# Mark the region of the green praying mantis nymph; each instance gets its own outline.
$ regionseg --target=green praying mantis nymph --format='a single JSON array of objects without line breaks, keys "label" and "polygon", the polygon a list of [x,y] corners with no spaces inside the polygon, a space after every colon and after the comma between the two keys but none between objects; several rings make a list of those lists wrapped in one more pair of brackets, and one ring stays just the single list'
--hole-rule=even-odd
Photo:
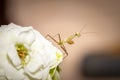
[{"label": "green praying mantis nymph", "polygon": [[57,42],[57,46],[58,44],[62,50],[63,50],[65,54],[65,58],[68,54],[68,53],[65,47],[65,45],[66,43],[72,45],[70,44],[74,44],[73,38],[74,39],[76,37],[80,37],[81,36],[79,32],[76,32],[72,35],[71,35],[64,39],[61,39],[61,35],[59,34],[57,34],[57,35],[59,39],[58,41],[51,36],[52,35],[47,34],[46,38],[47,37],[48,37],[52,39],[56,44]]},{"label": "green praying mantis nymph", "polygon": [[[73,38],[74,40],[75,37],[79,37],[83,35],[81,35],[81,31],[86,27],[84,26],[83,25],[80,31],[80,32],[76,32],[72,35],[71,35],[64,39],[61,39],[61,35],[59,34],[57,34],[58,38],[59,38],[58,41],[53,37],[51,35],[47,34],[46,37],[48,37],[52,39],[56,44],[57,42],[57,46],[58,44],[62,50],[63,50],[65,55],[64,54],[64,59],[67,55],[68,57],[68,53],[65,47],[65,44],[71,44],[69,45],[74,44]],[[93,33],[97,33],[95,32],[84,32],[86,33],[82,33],[82,34]]]}]

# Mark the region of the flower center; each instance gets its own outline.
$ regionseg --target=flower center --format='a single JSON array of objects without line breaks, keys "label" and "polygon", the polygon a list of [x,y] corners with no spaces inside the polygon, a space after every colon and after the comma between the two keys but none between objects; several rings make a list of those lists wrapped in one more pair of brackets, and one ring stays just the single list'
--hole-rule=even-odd
[{"label": "flower center", "polygon": [[20,58],[23,66],[26,64],[25,59],[28,54],[28,49],[22,44],[16,44],[16,46],[15,44],[18,55]]}]

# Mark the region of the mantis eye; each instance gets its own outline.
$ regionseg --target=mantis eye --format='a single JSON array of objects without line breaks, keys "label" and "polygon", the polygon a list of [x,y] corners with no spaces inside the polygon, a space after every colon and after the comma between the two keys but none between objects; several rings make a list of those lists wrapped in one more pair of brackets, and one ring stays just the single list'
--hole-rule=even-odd
[{"label": "mantis eye", "polygon": [[81,37],[80,32],[76,32],[75,35],[75,36],[80,37],[80,35]]}]

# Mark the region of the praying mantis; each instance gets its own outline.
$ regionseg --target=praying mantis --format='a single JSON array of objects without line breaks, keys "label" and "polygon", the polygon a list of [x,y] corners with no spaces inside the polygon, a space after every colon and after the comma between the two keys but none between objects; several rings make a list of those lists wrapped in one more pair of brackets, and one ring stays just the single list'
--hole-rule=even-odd
[{"label": "praying mantis", "polygon": [[[46,38],[48,37],[52,39],[56,44],[60,46],[60,48],[64,51],[65,55],[64,59],[67,55],[68,57],[68,53],[65,47],[65,44],[69,44],[70,45],[74,44],[73,38],[74,39],[76,37],[80,37],[81,36],[81,31],[86,27],[84,26],[83,26],[80,31],[80,32],[76,32],[72,35],[71,35],[64,39],[61,39],[61,35],[59,33],[57,34],[58,38],[58,42],[56,39],[53,39],[55,38],[50,35],[48,34],[47,33]],[[82,34],[93,33],[97,33],[95,32],[86,32]]]},{"label": "praying mantis", "polygon": [[57,35],[59,39],[58,41],[51,36],[52,35],[47,34],[46,38],[47,37],[48,37],[52,39],[56,44],[57,42],[57,46],[58,44],[63,51],[64,51],[65,55],[65,57],[68,56],[68,53],[65,47],[65,45],[66,43],[72,45],[70,44],[74,44],[73,38],[74,39],[76,37],[80,37],[80,33],[78,32],[76,32],[72,35],[71,35],[68,37],[62,40],[61,37],[62,36],[58,33]]}]

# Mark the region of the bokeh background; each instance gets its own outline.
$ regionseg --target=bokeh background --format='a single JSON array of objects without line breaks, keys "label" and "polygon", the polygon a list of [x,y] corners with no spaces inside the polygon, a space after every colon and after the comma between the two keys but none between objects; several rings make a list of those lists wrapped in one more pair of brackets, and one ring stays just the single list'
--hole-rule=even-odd
[{"label": "bokeh background", "polygon": [[[66,45],[66,47],[69,53],[69,55],[64,61],[61,65],[62,70],[61,75],[61,80],[88,80],[90,79],[85,77],[80,73],[79,69],[81,69],[82,61],[83,61],[85,56],[89,54],[90,51],[102,50],[106,50],[116,52],[120,51],[120,4],[120,0],[1,0],[0,3],[0,23],[3,24],[7,24],[12,22],[19,25],[24,26],[32,26],[45,36],[45,35],[49,34],[53,36],[58,33],[60,33],[63,39],[72,34],[75,32],[81,31],[81,38],[75,38],[74,40],[75,44],[73,45]],[[105,80],[105,78],[93,78],[89,80]],[[85,26],[83,30],[82,31],[81,30],[83,26]],[[110,80],[109,77],[108,80]],[[95,32],[93,33],[90,32]]]}]

